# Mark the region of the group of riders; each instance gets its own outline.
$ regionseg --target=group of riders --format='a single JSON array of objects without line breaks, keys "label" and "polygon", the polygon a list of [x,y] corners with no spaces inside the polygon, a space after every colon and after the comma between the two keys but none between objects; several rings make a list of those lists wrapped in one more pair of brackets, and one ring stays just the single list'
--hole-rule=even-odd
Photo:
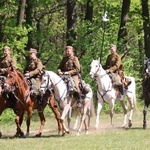
[{"label": "group of riders", "polygon": [[[61,61],[58,67],[58,74],[63,80],[63,76],[68,76],[70,80],[67,81],[68,89],[69,93],[70,92],[76,91],[78,93],[77,100],[77,107],[82,107],[82,101],[85,94],[86,93],[88,93],[90,89],[86,88],[87,87],[84,81],[81,77],[81,66],[78,57],[74,56],[74,50],[72,46],[66,46],[65,51],[65,55]],[[110,48],[110,55],[108,55],[104,68],[109,75],[112,80],[113,84],[119,92],[121,97],[120,99],[123,99],[124,92],[123,88],[128,88],[128,85],[131,84],[131,81],[127,81],[123,72],[122,67],[121,57],[117,54],[116,49],[117,51],[117,46],[111,43]],[[37,57],[37,50],[33,48],[30,48],[29,53],[29,58],[26,64],[26,66],[24,70],[24,75],[31,83],[31,96],[36,97],[39,95],[39,90],[41,83],[41,73],[44,68],[45,70],[45,66],[41,63],[43,62],[38,58]],[[10,47],[4,45],[3,50],[3,56],[0,61],[0,76],[8,77],[7,76],[7,70],[9,67],[18,68],[16,62],[16,60],[11,56],[11,52]],[[85,93],[82,92],[81,87],[81,86],[85,88]],[[2,90],[3,89],[0,89],[0,94]]]}]

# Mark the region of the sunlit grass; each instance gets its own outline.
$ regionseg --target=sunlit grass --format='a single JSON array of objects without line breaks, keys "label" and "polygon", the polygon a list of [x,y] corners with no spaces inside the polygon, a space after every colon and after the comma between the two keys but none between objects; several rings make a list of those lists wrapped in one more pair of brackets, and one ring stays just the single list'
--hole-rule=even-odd
[{"label": "sunlit grass", "polygon": [[[147,120],[148,128],[145,130],[143,130],[143,113],[140,114],[134,114],[133,119],[133,124],[132,128],[121,128],[123,120],[123,114],[114,114],[114,127],[110,128],[110,120],[109,115],[102,115],[100,119],[101,120],[100,125],[98,130],[95,130],[94,127],[95,120],[92,118],[92,123],[88,135],[84,134],[84,127],[80,135],[81,136],[76,136],[76,132],[71,128],[71,133],[63,137],[57,135],[57,127],[56,120],[52,117],[47,117],[47,122],[46,122],[43,134],[41,138],[35,138],[34,135],[38,132],[40,121],[31,121],[31,125],[30,130],[31,128],[30,137],[28,138],[12,138],[16,131],[16,127],[15,124],[11,125],[1,125],[1,131],[3,132],[3,136],[0,140],[0,145],[1,149],[10,150],[34,150],[38,149],[47,150],[51,150],[55,149],[62,150],[109,150],[107,149],[114,150],[148,150],[150,141],[149,139],[150,131],[150,127],[149,129],[150,123],[150,116],[148,113]],[[25,121],[22,126],[23,131],[26,132],[26,126]],[[74,118],[71,125],[73,128]]]}]

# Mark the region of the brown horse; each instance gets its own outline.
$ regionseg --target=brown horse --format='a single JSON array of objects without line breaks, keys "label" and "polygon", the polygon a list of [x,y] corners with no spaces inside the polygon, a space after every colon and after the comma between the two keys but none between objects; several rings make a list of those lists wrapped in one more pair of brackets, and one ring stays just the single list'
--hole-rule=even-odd
[{"label": "brown horse", "polygon": [[[1,76],[0,77],[0,116],[2,114],[5,109],[10,108],[15,112],[13,113],[16,113],[15,102],[15,98],[12,93],[8,93],[2,90],[3,86],[5,82],[5,77]],[[20,123],[22,123],[23,118],[20,118]],[[2,136],[2,132],[0,132],[0,139]]]},{"label": "brown horse", "polygon": [[[5,89],[6,89],[12,92],[16,100],[16,106],[17,110],[16,111],[16,115],[17,115],[15,120],[17,127],[17,131],[15,136],[24,136],[24,134],[22,130],[21,129],[22,118],[23,118],[25,111],[27,111],[27,121],[26,119],[27,128],[26,137],[30,136],[29,135],[30,120],[32,115],[32,110],[35,109],[39,109],[38,97],[36,99],[31,96],[30,95],[30,88],[27,81],[21,72],[15,69],[12,68],[8,70],[8,75],[5,82]],[[55,104],[55,102],[53,94],[49,91],[48,91],[43,95],[42,106],[44,111],[44,109],[48,103],[55,115],[58,125],[58,133],[60,134],[62,130],[62,126],[60,120],[60,114]],[[38,111],[38,114],[40,118],[41,123],[40,128],[38,134],[36,134],[36,137],[40,137],[42,133],[45,123],[45,119],[43,111]]]}]

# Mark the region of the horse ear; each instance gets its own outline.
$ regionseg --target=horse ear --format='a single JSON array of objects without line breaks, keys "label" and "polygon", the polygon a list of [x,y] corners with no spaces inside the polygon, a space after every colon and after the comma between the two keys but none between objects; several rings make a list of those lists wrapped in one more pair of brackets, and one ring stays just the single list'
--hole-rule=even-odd
[{"label": "horse ear", "polygon": [[98,59],[99,63],[100,61],[100,56]]}]

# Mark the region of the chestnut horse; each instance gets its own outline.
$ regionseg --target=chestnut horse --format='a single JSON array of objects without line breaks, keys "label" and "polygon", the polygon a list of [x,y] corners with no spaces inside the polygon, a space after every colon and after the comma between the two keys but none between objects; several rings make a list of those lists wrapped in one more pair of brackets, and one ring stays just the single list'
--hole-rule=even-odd
[{"label": "chestnut horse", "polygon": [[[0,76],[0,115],[2,115],[2,113],[3,113],[5,109],[10,108],[14,111],[14,114],[16,112],[15,103],[15,98],[12,93],[8,93],[3,90],[2,91],[5,81],[5,77],[4,76]],[[0,132],[0,139],[2,136],[2,132]],[[20,122],[22,122],[23,118],[22,119],[21,117]]]},{"label": "chestnut horse", "polygon": [[[24,136],[24,134],[21,128],[22,119],[24,115],[25,111],[27,111],[27,121],[26,119],[27,128],[26,137],[30,136],[29,135],[30,120],[32,115],[32,110],[34,109],[38,109],[39,107],[38,99],[35,99],[30,96],[30,86],[28,85],[28,81],[26,80],[21,72],[15,69],[12,68],[8,70],[8,75],[5,82],[5,88],[13,93],[13,94],[16,99],[16,109],[17,107],[16,115],[17,115],[15,120],[17,127],[17,131],[15,136]],[[47,91],[43,96],[43,100],[42,106],[44,111],[44,109],[48,103],[55,115],[58,125],[58,130],[59,134],[60,134],[62,130],[62,126],[60,120],[60,114],[55,104],[54,95],[49,92],[51,91]],[[38,114],[40,118],[41,123],[40,128],[38,134],[36,134],[36,137],[40,137],[42,133],[45,123],[45,119],[43,111],[39,112],[38,110]]]}]

